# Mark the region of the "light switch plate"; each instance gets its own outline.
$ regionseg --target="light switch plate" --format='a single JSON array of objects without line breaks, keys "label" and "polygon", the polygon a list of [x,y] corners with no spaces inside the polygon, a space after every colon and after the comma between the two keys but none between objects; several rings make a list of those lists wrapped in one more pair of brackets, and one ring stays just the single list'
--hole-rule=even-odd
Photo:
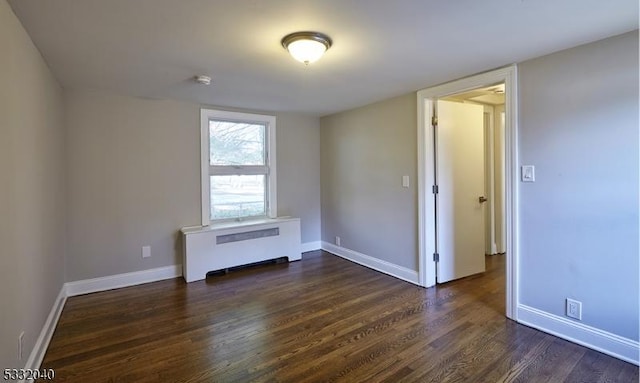
[{"label": "light switch plate", "polygon": [[404,175],[403,177],[402,175],[402,187],[407,188],[409,187],[409,177],[408,175]]},{"label": "light switch plate", "polygon": [[521,178],[522,182],[535,182],[535,166],[531,165],[523,165],[521,168]]}]

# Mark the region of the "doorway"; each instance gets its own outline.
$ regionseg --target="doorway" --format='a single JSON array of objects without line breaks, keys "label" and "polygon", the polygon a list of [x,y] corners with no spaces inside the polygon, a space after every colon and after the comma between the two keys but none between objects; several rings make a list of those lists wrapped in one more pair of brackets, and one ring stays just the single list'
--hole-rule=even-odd
[{"label": "doorway", "polygon": [[[438,148],[435,143],[437,138],[435,125],[437,125],[436,116],[439,100],[504,83],[504,183],[505,187],[504,198],[504,248],[506,264],[505,274],[506,278],[506,316],[515,320],[517,303],[517,253],[515,224],[517,211],[515,198],[517,170],[516,163],[516,129],[517,113],[515,100],[516,90],[516,66],[504,68],[466,78],[423,90],[418,92],[418,151],[419,227],[419,269],[420,283],[427,288],[436,284],[436,270],[443,272],[438,263],[438,248],[444,244],[438,242],[442,237],[438,230],[441,223],[435,219],[439,204],[438,199],[443,197],[436,181],[438,171],[442,172],[435,160]],[[475,191],[475,204],[468,207],[477,211],[486,190]],[[485,233],[481,232],[482,267],[484,267]],[[448,205],[457,209],[460,205],[453,202]],[[479,208],[480,216],[484,219],[484,208]],[[485,172],[483,160],[480,171]],[[469,203],[470,197],[465,197]]]},{"label": "doorway", "polygon": [[[484,144],[482,149],[478,148],[479,143],[475,142],[475,152],[483,150],[483,154],[477,154],[470,159],[476,162],[484,162],[484,168],[475,171],[484,173],[483,193],[477,191],[478,195],[483,194],[484,200],[480,202],[484,212],[484,254],[489,255],[504,254],[506,246],[505,239],[505,208],[504,204],[505,186],[505,138],[504,134],[505,122],[505,87],[504,82],[490,86],[448,96],[440,100],[465,104],[458,107],[464,108],[463,113],[468,116],[474,112],[468,108],[483,108],[482,126],[483,140]],[[465,138],[470,135],[478,142],[480,118],[477,111],[472,126],[462,126],[467,130]],[[439,114],[440,125],[448,120],[443,118],[443,113],[447,113],[447,110],[441,110]],[[470,128],[477,130],[468,132]]]}]

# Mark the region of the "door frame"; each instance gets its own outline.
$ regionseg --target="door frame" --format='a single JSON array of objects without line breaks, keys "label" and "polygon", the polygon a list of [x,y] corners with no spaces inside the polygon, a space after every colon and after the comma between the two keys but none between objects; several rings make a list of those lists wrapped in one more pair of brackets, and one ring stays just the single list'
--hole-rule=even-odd
[{"label": "door frame", "polygon": [[485,212],[485,254],[493,255],[497,253],[496,249],[495,232],[496,221],[495,216],[495,161],[494,144],[495,138],[494,134],[495,126],[495,105],[484,105],[484,130],[485,140],[484,144],[485,156],[485,196],[487,200]]},{"label": "door frame", "polygon": [[437,99],[459,93],[504,82],[505,86],[505,196],[506,256],[506,317],[517,321],[518,289],[518,244],[517,233],[518,213],[517,202],[518,190],[517,109],[517,68],[515,64],[506,67],[478,74],[418,91],[417,96],[418,178],[418,242],[419,264],[419,282],[421,286],[428,287],[434,286],[436,282],[435,275],[436,266],[432,255],[435,251],[435,201],[431,189],[434,179],[434,130],[431,123],[433,115],[434,103]]}]

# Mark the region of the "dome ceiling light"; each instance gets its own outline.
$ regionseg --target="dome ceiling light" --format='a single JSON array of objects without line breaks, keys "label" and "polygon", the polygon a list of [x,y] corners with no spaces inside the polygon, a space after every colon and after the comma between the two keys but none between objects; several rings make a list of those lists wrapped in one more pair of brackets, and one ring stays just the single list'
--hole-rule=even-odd
[{"label": "dome ceiling light", "polygon": [[211,83],[211,77],[206,75],[197,75],[193,77],[193,79],[196,83],[204,85],[210,85]]},{"label": "dome ceiling light", "polygon": [[292,33],[284,37],[281,42],[283,47],[289,51],[293,58],[307,65],[316,61],[321,58],[325,51],[331,47],[333,41],[326,35],[321,33],[305,31]]}]

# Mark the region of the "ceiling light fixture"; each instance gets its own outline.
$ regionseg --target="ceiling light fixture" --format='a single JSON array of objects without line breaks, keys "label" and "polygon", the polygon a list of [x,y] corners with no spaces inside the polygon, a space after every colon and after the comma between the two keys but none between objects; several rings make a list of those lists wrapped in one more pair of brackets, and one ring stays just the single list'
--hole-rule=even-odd
[{"label": "ceiling light fixture", "polygon": [[316,61],[321,58],[325,51],[331,47],[333,41],[326,35],[321,33],[305,31],[292,33],[284,37],[281,42],[283,47],[289,51],[293,58],[307,65]]},{"label": "ceiling light fixture", "polygon": [[210,76],[202,75],[196,75],[198,76],[194,76],[194,81],[200,84],[205,85],[210,85],[211,83],[211,78]]}]

